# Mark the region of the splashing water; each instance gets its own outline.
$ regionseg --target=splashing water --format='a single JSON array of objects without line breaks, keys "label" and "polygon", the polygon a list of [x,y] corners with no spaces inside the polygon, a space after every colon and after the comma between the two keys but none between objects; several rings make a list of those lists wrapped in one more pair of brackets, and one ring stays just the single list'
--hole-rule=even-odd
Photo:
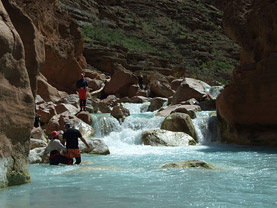
[{"label": "splashing water", "polygon": [[[200,112],[193,121],[198,132],[198,139],[202,142],[196,146],[176,147],[154,147],[141,144],[140,134],[145,130],[159,128],[163,119],[162,117],[154,117],[155,113],[145,112],[143,104],[126,104],[131,112],[131,116],[125,119],[123,123],[116,122],[115,127],[111,127],[112,131],[99,137],[104,140],[109,147],[111,154],[106,156],[82,154],[82,165],[64,166],[50,166],[46,164],[38,164],[30,165],[30,171],[32,183],[24,185],[11,187],[0,191],[0,198],[1,208],[40,208],[59,207],[74,208],[78,207],[111,208],[117,207],[122,208],[165,208],[172,207],[176,208],[215,207],[257,208],[264,207],[270,208],[277,207],[277,186],[275,182],[277,178],[277,163],[272,162],[277,160],[277,153],[276,148],[255,147],[249,147],[232,145],[216,144],[211,141],[217,140],[213,132],[210,137],[208,123],[213,117],[213,112]],[[189,169],[162,169],[161,166],[166,163],[189,159],[199,159],[211,163],[216,166],[217,170]],[[104,115],[92,115],[98,117]],[[108,114],[105,118],[111,118]]]},{"label": "splashing water", "polygon": [[215,111],[202,111],[196,113],[196,118],[194,119],[192,119],[195,129],[197,137],[198,143],[203,144],[208,144],[212,142],[216,142],[220,141],[220,131]]}]

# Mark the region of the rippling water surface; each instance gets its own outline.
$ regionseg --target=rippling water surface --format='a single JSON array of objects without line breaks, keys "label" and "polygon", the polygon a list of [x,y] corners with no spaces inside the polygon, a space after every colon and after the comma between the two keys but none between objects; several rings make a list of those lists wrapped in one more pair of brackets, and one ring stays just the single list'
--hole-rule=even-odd
[{"label": "rippling water surface", "polygon": [[[34,208],[59,207],[73,208],[78,207],[109,208],[135,208],[222,207],[277,207],[277,153],[276,149],[260,147],[247,147],[226,145],[213,143],[186,147],[152,147],[142,145],[139,139],[141,132],[146,129],[158,127],[162,120],[151,116],[133,113],[129,120],[130,124],[127,123],[120,125],[122,129],[102,137],[110,148],[111,154],[106,156],[82,154],[82,164],[78,166],[50,166],[46,164],[40,164],[30,165],[30,170],[32,183],[8,188],[0,191],[0,208],[25,208],[30,207]],[[189,159],[200,159],[217,166],[217,170],[189,169],[161,169],[162,165],[169,162],[179,161]],[[150,118],[155,119],[148,123]],[[142,123],[139,118],[144,119]]]}]

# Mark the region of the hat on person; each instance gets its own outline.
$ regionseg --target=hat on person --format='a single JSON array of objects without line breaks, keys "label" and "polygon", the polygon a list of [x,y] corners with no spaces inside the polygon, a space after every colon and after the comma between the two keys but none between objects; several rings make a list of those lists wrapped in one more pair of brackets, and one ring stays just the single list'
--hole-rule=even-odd
[{"label": "hat on person", "polygon": [[72,123],[68,122],[64,124],[66,125],[64,126],[70,127],[72,125],[70,124]]},{"label": "hat on person", "polygon": [[60,133],[61,132],[53,131],[51,133],[51,137],[54,138],[56,138]]}]

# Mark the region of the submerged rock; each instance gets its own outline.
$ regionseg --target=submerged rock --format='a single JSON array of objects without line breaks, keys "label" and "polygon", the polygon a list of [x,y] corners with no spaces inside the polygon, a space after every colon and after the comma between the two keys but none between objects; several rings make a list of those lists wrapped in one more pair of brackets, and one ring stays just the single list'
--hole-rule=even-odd
[{"label": "submerged rock", "polygon": [[211,169],[215,169],[215,166],[204,161],[196,159],[190,159],[192,160],[180,161],[169,163],[168,163],[162,166],[162,168],[196,168]]}]

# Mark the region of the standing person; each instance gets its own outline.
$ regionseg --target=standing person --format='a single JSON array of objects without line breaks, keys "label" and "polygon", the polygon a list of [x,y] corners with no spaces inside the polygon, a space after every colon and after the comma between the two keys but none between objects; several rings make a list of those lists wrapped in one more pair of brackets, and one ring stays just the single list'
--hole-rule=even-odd
[{"label": "standing person", "polygon": [[79,130],[72,128],[70,123],[66,123],[65,125],[65,129],[66,129],[63,135],[63,139],[62,144],[66,143],[67,156],[73,159],[74,157],[76,161],[74,164],[80,164],[81,162],[81,156],[78,144],[78,138],[80,138],[85,145],[89,148],[91,148],[83,137]]},{"label": "standing person", "polygon": [[72,165],[73,161],[74,160],[63,155],[61,155],[61,151],[67,152],[66,151],[66,147],[62,144],[58,138],[58,136],[60,133],[61,132],[53,131],[51,133],[51,139],[49,143],[44,152],[44,154],[48,154],[46,153],[50,152],[49,161],[50,165],[57,165],[60,163],[65,164]]},{"label": "standing person", "polygon": [[86,94],[88,86],[88,84],[86,80],[84,78],[84,73],[81,73],[81,79],[77,81],[76,86],[78,90],[80,106],[80,111],[84,110],[85,112],[86,108],[86,98],[87,100]]},{"label": "standing person", "polygon": [[40,126],[40,116],[37,112],[36,103],[35,106],[35,114],[34,127],[36,127],[36,128]]},{"label": "standing person", "polygon": [[143,90],[143,76],[144,75],[140,74],[136,77],[138,77],[138,82],[141,90],[142,88]]}]

